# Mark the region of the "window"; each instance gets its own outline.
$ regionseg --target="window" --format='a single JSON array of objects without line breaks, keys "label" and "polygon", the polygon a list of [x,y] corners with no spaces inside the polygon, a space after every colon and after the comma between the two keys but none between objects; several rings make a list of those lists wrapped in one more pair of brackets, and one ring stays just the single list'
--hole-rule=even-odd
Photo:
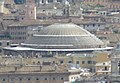
[{"label": "window", "polygon": [[72,61],[68,61],[68,63],[72,63]]},{"label": "window", "polygon": [[35,64],[35,62],[32,63]]},{"label": "window", "polygon": [[25,18],[20,18],[23,20]]},{"label": "window", "polygon": [[5,81],[5,79],[2,80]]},{"label": "window", "polygon": [[79,61],[76,61],[76,64],[79,64]]},{"label": "window", "polygon": [[22,81],[22,78],[19,78],[20,81]]},{"label": "window", "polygon": [[64,80],[62,77],[61,80]]},{"label": "window", "polygon": [[95,27],[95,24],[93,24],[93,27]]},{"label": "window", "polygon": [[39,78],[36,78],[36,80],[39,80]]},{"label": "window", "polygon": [[47,80],[47,78],[44,79]]},{"label": "window", "polygon": [[85,61],[82,61],[82,64],[85,64]]},{"label": "window", "polygon": [[7,46],[9,46],[9,42],[7,42]]},{"label": "window", "polygon": [[61,65],[63,62],[64,61],[60,61]]},{"label": "window", "polygon": [[89,25],[86,26],[89,27]]},{"label": "window", "polygon": [[40,61],[39,60],[37,64],[40,65]]},{"label": "window", "polygon": [[45,12],[45,10],[42,11]]},{"label": "window", "polygon": [[55,63],[55,61],[52,62]]},{"label": "window", "polygon": [[73,79],[73,77],[70,78]]},{"label": "window", "polygon": [[27,79],[30,81],[30,78]]},{"label": "window", "polygon": [[0,41],[0,46],[2,46],[2,43]]},{"label": "window", "polygon": [[105,70],[107,70],[107,66],[105,66]]},{"label": "window", "polygon": [[52,79],[55,80],[55,78]]},{"label": "window", "polygon": [[2,49],[0,49],[0,54],[2,51]]},{"label": "window", "polygon": [[91,64],[93,62],[89,61],[88,60],[88,64]]}]

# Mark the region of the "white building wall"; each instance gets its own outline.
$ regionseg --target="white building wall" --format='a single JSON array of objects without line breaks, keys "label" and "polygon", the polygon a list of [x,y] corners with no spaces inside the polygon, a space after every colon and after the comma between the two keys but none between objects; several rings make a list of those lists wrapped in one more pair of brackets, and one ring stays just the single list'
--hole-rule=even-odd
[{"label": "white building wall", "polygon": [[80,78],[80,75],[78,74],[73,74],[75,75],[70,75],[69,77],[69,81],[70,83],[75,81],[76,79]]}]

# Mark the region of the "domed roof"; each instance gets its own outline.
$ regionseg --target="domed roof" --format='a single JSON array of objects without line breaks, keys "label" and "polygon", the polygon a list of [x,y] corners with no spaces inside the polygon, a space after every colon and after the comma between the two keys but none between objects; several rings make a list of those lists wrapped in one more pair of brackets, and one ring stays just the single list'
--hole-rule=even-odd
[{"label": "domed roof", "polygon": [[41,29],[37,34],[35,34],[24,43],[22,45],[29,47],[43,49],[78,49],[89,48],[93,48],[98,47],[98,48],[104,45],[104,43],[99,39],[95,36],[90,33],[86,30],[79,26],[71,23],[64,24],[60,24],[56,23],[58,24],[54,24]]},{"label": "domed roof", "polygon": [[87,35],[90,33],[81,27],[77,25],[71,23],[63,24],[57,23],[52,25],[51,25],[40,30],[39,34],[44,35]]}]

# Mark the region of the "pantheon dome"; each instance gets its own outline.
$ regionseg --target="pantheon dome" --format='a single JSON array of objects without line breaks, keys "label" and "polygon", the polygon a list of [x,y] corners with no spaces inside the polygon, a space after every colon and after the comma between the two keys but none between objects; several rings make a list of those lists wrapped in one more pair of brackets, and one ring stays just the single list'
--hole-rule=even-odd
[{"label": "pantheon dome", "polygon": [[30,37],[23,43],[21,43],[21,46],[15,47],[6,47],[3,49],[6,56],[7,55],[20,55],[29,57],[32,56],[42,56],[42,57],[60,55],[66,55],[70,53],[76,54],[85,53],[92,53],[94,51],[101,51],[106,50],[104,51],[110,50],[113,48],[111,47],[106,47],[103,42],[94,35],[90,33],[86,30],[79,26],[71,23],[62,24],[58,23],[55,23],[55,24],[45,27],[42,28],[38,31],[39,32],[34,34]]},{"label": "pantheon dome", "polygon": [[77,25],[70,23],[63,24],[57,23],[54,24],[43,28],[41,28],[39,32],[35,34],[31,37],[24,43],[20,44],[23,45],[21,46],[34,48],[41,49],[79,49],[94,48],[99,48],[104,47],[104,43],[94,35],[89,32],[81,27]]}]

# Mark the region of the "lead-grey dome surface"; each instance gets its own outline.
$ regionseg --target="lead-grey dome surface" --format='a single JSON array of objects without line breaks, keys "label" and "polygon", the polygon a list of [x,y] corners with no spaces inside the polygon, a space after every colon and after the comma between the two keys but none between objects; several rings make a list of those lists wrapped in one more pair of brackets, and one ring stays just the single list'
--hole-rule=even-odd
[{"label": "lead-grey dome surface", "polygon": [[65,24],[61,24],[57,23],[55,24],[54,24],[44,28],[45,29],[41,29],[41,31],[37,34],[44,35],[87,35],[90,33],[79,26],[76,25],[71,23]]},{"label": "lead-grey dome surface", "polygon": [[21,45],[34,48],[45,49],[79,49],[90,48],[94,48],[99,47],[97,48],[104,46],[103,42],[95,36],[90,33],[86,30],[79,26],[71,23],[64,24],[60,24],[56,23],[58,24],[54,24],[47,27],[43,28],[38,32],[40,33],[35,34],[24,43]]}]

